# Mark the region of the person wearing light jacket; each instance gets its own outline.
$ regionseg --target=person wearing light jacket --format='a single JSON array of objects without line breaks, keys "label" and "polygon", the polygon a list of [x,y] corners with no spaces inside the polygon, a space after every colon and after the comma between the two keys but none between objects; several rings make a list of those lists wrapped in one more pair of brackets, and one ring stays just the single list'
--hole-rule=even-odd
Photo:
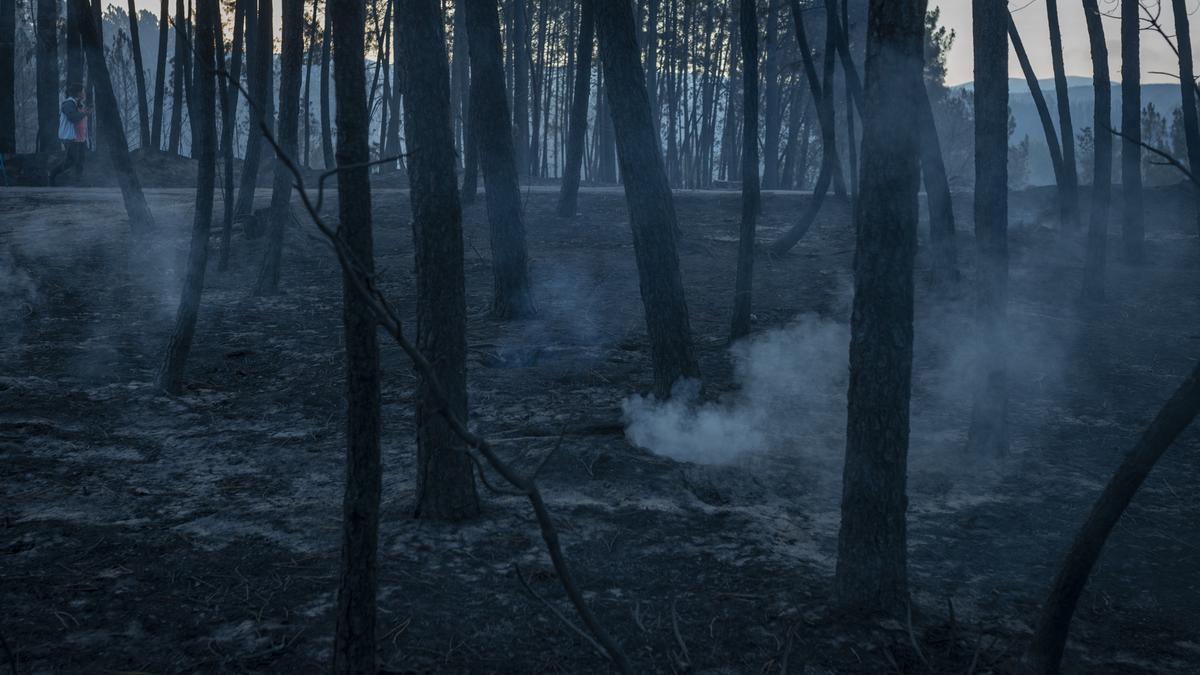
[{"label": "person wearing light jacket", "polygon": [[60,175],[69,169],[74,169],[76,180],[82,176],[88,140],[88,117],[91,111],[85,106],[86,96],[84,87],[76,82],[68,85],[65,91],[66,97],[60,109],[59,138],[66,152],[66,158],[50,172],[49,182],[52,187]]}]

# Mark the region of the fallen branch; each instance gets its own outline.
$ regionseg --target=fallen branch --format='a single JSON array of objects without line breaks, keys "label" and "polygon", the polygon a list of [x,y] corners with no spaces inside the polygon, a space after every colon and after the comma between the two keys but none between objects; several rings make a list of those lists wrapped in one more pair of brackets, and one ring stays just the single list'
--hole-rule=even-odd
[{"label": "fallen branch", "polygon": [[[562,551],[556,527],[535,481],[518,474],[496,454],[489,440],[474,433],[449,408],[446,393],[431,363],[406,336],[399,315],[376,284],[374,275],[368,272],[336,230],[326,223],[304,187],[303,176],[291,157],[283,151],[266,123],[260,120],[261,131],[283,165],[293,174],[301,201],[318,229],[332,244],[339,263],[353,289],[367,305],[377,323],[389,334],[411,360],[429,386],[437,407],[436,413],[441,415],[451,429],[468,447],[465,451],[471,457],[470,449],[477,451],[497,473],[529,500],[555,570],[569,599],[586,627],[618,670],[624,673],[633,673],[632,668],[622,649],[603,628],[588,606],[571,573]],[[246,98],[252,108],[258,107],[242,84],[234,81],[223,68],[217,73],[231,81]],[[349,167],[339,167],[335,172]]]}]

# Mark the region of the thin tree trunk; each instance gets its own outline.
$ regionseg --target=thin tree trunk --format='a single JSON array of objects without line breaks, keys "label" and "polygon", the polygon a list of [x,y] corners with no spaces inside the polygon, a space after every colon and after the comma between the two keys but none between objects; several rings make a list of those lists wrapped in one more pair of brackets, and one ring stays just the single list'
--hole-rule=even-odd
[{"label": "thin tree trunk", "polygon": [[854,267],[855,285],[851,330],[846,452],[835,586],[840,606],[866,613],[894,613],[908,603],[906,555],[906,480],[912,365],[914,286],[913,279],[918,213],[920,124],[919,109],[924,90],[923,67],[925,0],[871,0],[864,89],[862,190],[855,211],[857,238]]},{"label": "thin tree trunk", "polygon": [[658,97],[658,47],[659,35],[658,28],[660,4],[661,0],[648,0],[646,36],[645,80],[650,107],[652,121],[655,131],[657,140],[660,127],[660,109]]},{"label": "thin tree trunk", "polygon": [[1111,532],[1157,462],[1200,412],[1200,366],[1197,366],[1178,388],[1157,415],[1111,478],[1075,537],[1068,552],[1057,573],[1041,611],[1028,657],[1028,666],[1034,672],[1044,675],[1053,675],[1059,672],[1071,620],[1081,594]]},{"label": "thin tree trunk", "polygon": [[[282,0],[281,17],[281,70],[276,140],[280,151],[290,158],[296,158],[298,149],[298,110],[303,50],[304,0]],[[285,228],[291,220],[290,200],[294,178],[286,164],[277,157],[275,167],[271,204],[269,214],[269,235],[255,290],[255,295],[270,295],[278,293]]]},{"label": "thin tree trunk", "polygon": [[326,0],[326,9],[324,15],[321,60],[321,80],[319,88],[320,104],[321,140],[323,163],[324,169],[331,169],[336,165],[332,135],[331,110],[330,105],[330,83],[332,78],[331,67],[331,28],[332,24],[331,11],[331,0]]},{"label": "thin tree trunk", "polygon": [[1094,165],[1091,204],[1083,287],[1083,298],[1092,301],[1102,300],[1105,295],[1105,285],[1109,210],[1112,176],[1111,90],[1107,50],[1100,11],[1096,0],[1082,0],[1092,52],[1094,98]]},{"label": "thin tree trunk", "polygon": [[479,142],[478,138],[480,126],[479,118],[480,114],[480,97],[478,92],[480,85],[477,75],[472,72],[468,88],[467,108],[464,135],[464,168],[462,182],[461,202],[465,205],[474,203],[478,190],[479,166]]},{"label": "thin tree trunk", "polygon": [[[66,84],[83,83],[84,79],[84,56],[80,33],[80,6],[76,3],[68,2],[66,6],[66,22],[64,35],[66,56],[65,61],[65,76]],[[91,9],[89,5],[84,8],[86,15],[90,15]]]},{"label": "thin tree trunk", "polygon": [[[1189,168],[1194,173],[1200,173],[1200,121],[1197,114],[1197,102],[1192,45],[1190,35],[1190,21],[1187,3],[1183,0],[1172,0],[1180,68],[1180,75],[1182,111]],[[1200,187],[1196,192],[1196,216],[1198,229],[1200,227]]]},{"label": "thin tree trunk", "polygon": [[574,90],[572,99],[566,160],[557,210],[560,217],[573,217],[577,211],[578,194],[587,126],[587,117],[590,89],[592,57],[594,46],[594,0],[581,0],[579,37],[576,45]]},{"label": "thin tree trunk", "polygon": [[630,4],[622,2],[600,2],[596,9],[596,27],[604,71],[606,92],[616,133],[618,153],[630,218],[654,371],[654,393],[660,398],[668,398],[677,380],[701,376],[693,351],[689,319],[676,246],[677,219],[670,188],[654,128],[636,41],[636,29]]},{"label": "thin tree trunk", "polygon": [[487,206],[490,225],[494,290],[492,314],[500,319],[515,319],[533,316],[535,309],[530,290],[524,225],[516,159],[511,132],[512,127],[504,87],[503,59],[499,27],[499,18],[493,0],[466,0],[467,24],[473,80],[478,86],[475,92],[479,98],[478,141],[487,196]]},{"label": "thin tree trunk", "polygon": [[[782,122],[781,109],[781,98],[779,78],[779,21],[775,0],[768,0],[764,10],[767,25],[765,49],[764,76],[765,94],[762,186],[767,189],[775,189],[779,187],[779,146]],[[743,159],[743,180],[746,180],[745,169],[747,165]],[[750,121],[747,108],[746,122]],[[744,133],[743,139],[751,138]],[[743,54],[747,51],[743,43]],[[753,138],[757,143],[757,135]],[[748,84],[749,80],[743,80]]]},{"label": "thin tree trunk", "polygon": [[144,66],[140,41],[136,7],[133,0],[128,0],[128,9],[130,25],[131,52],[132,50],[137,96],[137,103],[139,138],[139,145],[144,149],[148,147],[151,137]]},{"label": "thin tree trunk", "polygon": [[248,112],[251,121],[239,183],[239,190],[234,213],[235,220],[252,216],[262,154],[263,139],[262,126],[270,128],[273,115],[273,15],[272,0],[260,0],[254,24],[253,58],[248,60],[248,88],[254,99],[254,104]]},{"label": "thin tree trunk", "polygon": [[152,118],[151,145],[155,152],[161,151],[162,135],[165,107],[165,84],[167,60],[169,17],[169,0],[161,0],[159,18],[159,28],[155,80],[155,100]]},{"label": "thin tree trunk", "polygon": [[[336,609],[333,671],[339,675],[377,672],[376,624],[378,537],[382,476],[380,454],[381,420],[379,351],[376,324],[366,301],[354,291],[351,273],[343,270],[343,320],[346,350],[346,465],[340,570]],[[363,165],[369,159],[364,52],[365,4],[356,0],[328,0],[327,29],[338,55],[332,80],[336,89],[338,138],[336,154],[339,220],[338,231],[367,275],[374,271],[369,170]],[[323,69],[323,78],[329,80],[330,71]]]},{"label": "thin tree trunk", "polygon": [[513,124],[514,156],[519,176],[523,177],[529,175],[529,52],[528,48],[529,32],[526,0],[512,0],[512,17],[513,33],[511,37],[514,49],[511,55],[513,63]]},{"label": "thin tree trunk", "polygon": [[1009,442],[1005,324],[1007,315],[1008,258],[1007,234],[1008,40],[1005,32],[997,29],[1007,23],[1007,0],[972,0],[975,74],[975,229],[977,248],[977,273],[976,322],[981,346],[975,394],[968,437],[969,452],[975,457],[996,458],[1006,454]]},{"label": "thin tree trunk", "polygon": [[[1058,189],[1058,198],[1060,206],[1060,220],[1063,227],[1069,227],[1068,218],[1072,218],[1072,207],[1067,198],[1071,190],[1065,185],[1066,177],[1061,147],[1055,126],[1039,82],[1025,49],[1014,21],[1010,13],[1007,22],[1007,28],[1010,40],[1023,72],[1042,125],[1045,138],[1050,155]],[[1134,117],[1139,120],[1140,113]]]},{"label": "thin tree trunk", "polygon": [[[414,239],[417,292],[417,349],[431,360],[443,388],[449,413],[462,420],[467,418],[466,343],[466,309],[461,212],[457,192],[449,84],[449,70],[441,26],[442,15],[438,0],[400,0],[404,37],[401,42],[403,58],[410,68],[404,97]],[[479,506],[470,460],[462,443],[445,420],[433,385],[422,378],[419,384],[416,420],[418,431],[417,486],[417,515],[422,518],[457,521],[478,515]],[[488,16],[474,16],[475,9],[468,4],[468,26]],[[487,46],[488,40],[473,31],[471,45]],[[486,78],[487,68],[475,71]]]},{"label": "thin tree trunk", "polygon": [[252,7],[254,0],[236,0],[235,7],[234,31],[228,78],[223,105],[221,144],[224,165],[223,186],[223,222],[218,269],[222,271],[228,269],[230,260],[232,228],[234,217],[234,161],[235,157],[234,136],[240,91],[233,83],[240,83],[243,50],[247,13]]},{"label": "thin tree trunk", "polygon": [[[745,147],[742,160],[742,206],[733,313],[730,337],[731,343],[749,335],[751,326],[752,295],[756,218],[760,208],[759,175],[759,159],[757,150],[759,105],[758,96],[758,20],[755,0],[739,0],[739,22],[742,56],[745,66],[743,70],[743,106],[744,114],[743,143]],[[768,12],[768,21],[775,22],[774,12]],[[768,34],[768,50],[772,48],[769,29]],[[769,153],[767,157],[768,167],[773,161]],[[769,64],[773,56],[769,54],[767,58]],[[771,96],[768,92],[768,108]]]},{"label": "thin tree trunk", "polygon": [[1141,84],[1140,59],[1139,0],[1121,0],[1122,104],[1122,134],[1124,138],[1122,145],[1123,240],[1125,258],[1129,263],[1140,264],[1144,259],[1143,184],[1141,169]]},{"label": "thin tree trunk", "polygon": [[41,153],[53,152],[59,150],[58,131],[60,86],[59,80],[58,45],[58,3],[54,0],[36,0],[36,88],[38,131],[37,151]]},{"label": "thin tree trunk", "polygon": [[173,333],[170,339],[163,364],[158,374],[158,386],[169,393],[178,395],[182,391],[186,364],[193,339],[204,282],[208,256],[208,244],[213,216],[216,164],[216,96],[214,76],[217,65],[214,54],[215,30],[218,25],[217,0],[200,0],[197,10],[194,48],[196,52],[194,84],[197,88],[196,125],[198,135],[195,140],[199,159],[195,208],[186,275]]},{"label": "thin tree trunk", "polygon": [[183,71],[185,60],[184,55],[187,42],[182,33],[184,25],[184,0],[176,0],[174,23],[174,54],[172,64],[172,107],[170,121],[168,141],[168,154],[179,155],[181,141],[183,108],[184,82]]},{"label": "thin tree trunk", "polygon": [[[109,158],[120,188],[132,232],[136,235],[155,229],[155,221],[147,205],[140,182],[132,162],[109,72],[103,54],[102,41],[93,16],[88,10],[80,16],[81,35],[85,51],[89,78],[95,85],[100,140],[109,153]],[[77,3],[81,11],[87,9],[87,0],[70,0]]]},{"label": "thin tree trunk", "polygon": [[453,50],[451,68],[451,87],[452,99],[451,110],[453,126],[455,134],[456,162],[461,166],[465,161],[466,130],[468,125],[469,109],[468,105],[470,86],[469,57],[467,51],[467,43],[464,4],[456,1],[453,8]]},{"label": "thin tree trunk", "polygon": [[841,9],[841,19],[837,28],[839,34],[837,40],[838,45],[844,49],[845,58],[843,62],[844,76],[847,149],[850,179],[851,201],[856,200],[859,189],[859,171],[858,142],[856,137],[854,109],[852,105],[853,94],[852,79],[857,79],[857,71],[848,49],[849,13],[849,0],[842,0]]},{"label": "thin tree trunk", "polygon": [[17,148],[15,99],[16,99],[16,18],[17,9],[15,0],[0,0],[0,153],[15,153]]},{"label": "thin tree trunk", "polygon": [[[817,107],[822,139],[822,162],[811,199],[797,223],[771,246],[771,252],[776,255],[783,255],[792,249],[807,232],[815,221],[835,175],[839,173],[836,146],[836,134],[831,82],[825,82],[823,86],[818,76],[808,43],[802,9],[798,0],[790,0],[798,46],[813,99]],[[837,40],[827,38],[831,31],[836,38],[836,30],[827,30],[825,65],[827,78],[830,73],[830,66]],[[831,6],[827,4],[826,13],[832,13]]]},{"label": "thin tree trunk", "polygon": [[1056,0],[1046,0],[1052,62],[1054,74],[1061,146],[1063,178],[1061,199],[1067,210],[1063,218],[1064,225],[1071,230],[1077,229],[1079,224],[1079,184],[1076,160],[1074,131],[1070,106],[1069,87],[1065,71],[1061,31]]},{"label": "thin tree trunk", "polygon": [[311,169],[311,84],[315,47],[313,35],[317,20],[318,0],[313,0],[311,20],[305,24],[304,31],[306,46],[304,72],[304,81],[302,99],[303,138],[303,166]]},{"label": "thin tree trunk", "polygon": [[932,256],[932,280],[935,285],[940,286],[956,283],[959,279],[957,260],[956,228],[949,182],[931,103],[924,86],[919,94],[917,114],[921,140],[920,159],[927,197],[930,225],[930,237]]}]

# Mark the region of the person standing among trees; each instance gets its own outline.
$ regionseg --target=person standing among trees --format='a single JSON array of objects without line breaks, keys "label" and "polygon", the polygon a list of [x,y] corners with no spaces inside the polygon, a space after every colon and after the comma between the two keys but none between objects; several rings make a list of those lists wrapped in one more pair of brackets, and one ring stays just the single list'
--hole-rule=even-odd
[{"label": "person standing among trees", "polygon": [[49,173],[49,185],[54,186],[58,177],[67,170],[74,168],[77,181],[82,176],[88,141],[88,118],[90,111],[86,106],[86,91],[82,84],[72,83],[67,86],[65,91],[66,97],[60,107],[60,116],[58,136],[66,152],[66,158]]}]

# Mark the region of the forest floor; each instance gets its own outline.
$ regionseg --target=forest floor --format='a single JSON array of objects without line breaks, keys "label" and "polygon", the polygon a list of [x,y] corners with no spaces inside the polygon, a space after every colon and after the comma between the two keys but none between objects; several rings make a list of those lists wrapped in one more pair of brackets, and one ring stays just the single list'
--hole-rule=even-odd
[{"label": "forest floor", "polygon": [[[738,194],[678,192],[682,267],[705,388],[700,401],[658,406],[636,396],[650,388],[651,372],[624,198],[618,190],[583,191],[578,218],[557,219],[551,190],[531,190],[526,204],[538,318],[506,324],[488,318],[491,279],[484,199],[466,208],[471,422],[525,471],[566,437],[540,478],[570,562],[593,607],[642,672],[791,673],[926,671],[1005,672],[1021,652],[1057,562],[1107,478],[1200,354],[1200,246],[1183,198],[1168,191],[1147,196],[1148,265],[1126,266],[1114,226],[1108,302],[1087,308],[1077,301],[1083,265],[1077,238],[1046,225],[1045,191],[1013,195],[1011,328],[1011,452],[997,461],[969,457],[964,450],[971,389],[970,293],[932,294],[923,255],[919,266],[908,524],[913,619],[853,627],[830,607],[837,534],[853,235],[846,204],[834,201],[793,254],[756,263],[754,340],[731,351],[726,345],[737,245]],[[343,479],[340,279],[334,258],[303,218],[288,232],[282,296],[251,296],[263,243],[235,235],[232,270],[210,269],[183,396],[163,396],[151,384],[174,320],[194,192],[183,188],[148,191],[160,231],[135,246],[116,190],[0,189],[0,638],[0,664],[15,658],[16,672],[325,672],[331,656]],[[540,595],[571,617],[525,501],[480,490],[485,513],[462,526],[414,521],[413,372],[398,347],[384,341],[384,485],[379,604],[381,663],[390,672],[605,672],[607,664],[520,586],[517,565]],[[1066,661],[1069,672],[1200,672],[1200,430],[1193,428],[1166,454],[1115,531],[1077,611]],[[375,190],[376,248],[381,284],[407,318],[413,316],[412,242],[406,191]],[[760,238],[770,242],[797,216],[807,196],[767,193]],[[964,278],[971,279],[970,204],[958,203]]]}]

